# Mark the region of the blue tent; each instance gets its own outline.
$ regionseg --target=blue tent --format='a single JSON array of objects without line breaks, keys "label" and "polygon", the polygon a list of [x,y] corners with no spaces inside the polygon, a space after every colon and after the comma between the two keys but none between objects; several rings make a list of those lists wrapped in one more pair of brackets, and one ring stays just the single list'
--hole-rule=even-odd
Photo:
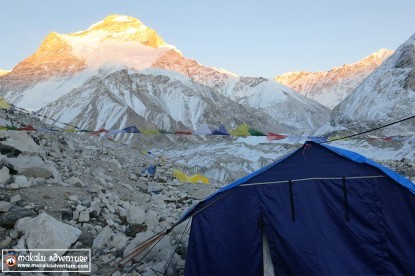
[{"label": "blue tent", "polygon": [[312,142],[306,142],[302,147],[286,157],[243,178],[221,189],[198,204],[186,213],[182,221],[192,216],[192,221],[185,270],[185,275],[255,275],[271,273],[278,274],[322,274],[350,275],[375,274],[390,275],[415,274],[415,187],[413,183],[396,173],[356,153]]}]

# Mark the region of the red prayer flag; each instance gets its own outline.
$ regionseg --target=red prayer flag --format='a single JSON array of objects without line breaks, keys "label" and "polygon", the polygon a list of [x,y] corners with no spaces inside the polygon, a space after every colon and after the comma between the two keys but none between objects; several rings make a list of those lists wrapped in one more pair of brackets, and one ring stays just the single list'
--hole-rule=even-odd
[{"label": "red prayer flag", "polygon": [[280,140],[284,139],[288,137],[287,135],[281,135],[276,133],[270,132],[269,132],[267,136],[267,139],[270,141],[276,140]]}]

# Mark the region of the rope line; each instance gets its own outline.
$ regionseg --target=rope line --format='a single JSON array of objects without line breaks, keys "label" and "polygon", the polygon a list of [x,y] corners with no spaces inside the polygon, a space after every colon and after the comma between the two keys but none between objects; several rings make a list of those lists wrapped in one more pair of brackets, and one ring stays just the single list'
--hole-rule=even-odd
[{"label": "rope line", "polygon": [[338,138],[326,141],[321,142],[318,144],[329,143],[335,141],[342,140],[357,136],[371,132],[399,123],[415,118],[415,115],[408,117],[382,126],[365,131],[350,135],[343,137]]},{"label": "rope line", "polygon": [[165,271],[164,271],[163,275],[166,275],[167,273],[167,271],[171,263],[175,253],[176,253],[177,249],[182,241],[185,235],[188,230],[187,228],[188,228],[190,222],[190,218],[189,218],[184,230],[173,252],[166,265]]}]

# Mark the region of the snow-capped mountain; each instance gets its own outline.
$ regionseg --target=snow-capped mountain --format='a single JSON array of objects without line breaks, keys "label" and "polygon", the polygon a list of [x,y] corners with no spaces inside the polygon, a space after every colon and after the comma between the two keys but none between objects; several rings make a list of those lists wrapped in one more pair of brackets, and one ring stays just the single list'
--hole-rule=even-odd
[{"label": "snow-capped mountain", "polygon": [[259,109],[278,121],[302,130],[311,130],[316,128],[328,121],[330,110],[322,105],[299,94],[287,87],[277,83],[270,79],[258,77],[241,77],[231,73],[211,67],[207,67],[200,64],[194,60],[185,58],[174,51],[169,51],[151,66],[176,71],[189,77],[194,81],[213,88],[220,93],[244,105]]},{"label": "snow-capped mountain", "polygon": [[120,129],[136,124],[145,129],[149,124],[144,122],[151,122],[157,129],[176,130],[198,129],[203,123],[213,127],[223,124],[229,127],[235,127],[240,124],[246,123],[253,127],[264,129],[269,131],[273,129],[290,130],[289,128],[277,123],[269,116],[255,109],[241,105],[218,93],[212,88],[195,83],[189,78],[174,72],[157,69],[149,69],[138,72],[125,69],[111,73],[104,77],[93,76],[82,85],[41,109],[40,113],[45,114],[60,121],[70,121],[83,128],[90,127],[94,129],[104,128],[108,129],[114,127]]},{"label": "snow-capped mountain", "polygon": [[[395,51],[396,52],[369,76],[343,101],[333,110],[331,117],[331,125],[340,125],[352,128],[367,128],[379,126],[405,118],[415,114],[415,33]],[[408,132],[414,132],[415,121],[411,120],[385,129],[385,131],[391,132],[399,130],[393,134],[404,134]]]},{"label": "snow-capped mountain", "polygon": [[262,130],[270,130],[275,127],[274,131],[280,131],[283,124],[298,129],[313,129],[327,122],[329,118],[329,110],[315,102],[300,95],[292,90],[269,79],[240,77],[228,72],[211,67],[204,66],[193,60],[183,57],[179,50],[163,41],[156,32],[135,18],[121,15],[111,15],[84,31],[68,34],[50,33],[36,52],[20,63],[9,73],[0,78],[0,94],[18,106],[34,110],[42,109],[42,113],[53,118],[57,116],[64,122],[80,123],[84,127],[95,128],[121,126],[136,119],[139,121],[146,120],[148,124],[164,128],[181,126],[194,129],[203,123],[216,124],[228,122],[231,126],[237,123],[247,123]]},{"label": "snow-capped mountain", "polygon": [[0,77],[9,73],[10,73],[11,70],[0,70]]},{"label": "snow-capped mountain", "polygon": [[328,71],[320,72],[306,72],[302,71],[298,72],[291,72],[275,77],[275,81],[292,88],[293,89],[301,94],[318,102],[323,105],[332,109],[343,100],[369,75],[387,59],[394,52],[386,49],[380,49],[380,50],[352,64],[344,64],[343,66],[334,68]]}]

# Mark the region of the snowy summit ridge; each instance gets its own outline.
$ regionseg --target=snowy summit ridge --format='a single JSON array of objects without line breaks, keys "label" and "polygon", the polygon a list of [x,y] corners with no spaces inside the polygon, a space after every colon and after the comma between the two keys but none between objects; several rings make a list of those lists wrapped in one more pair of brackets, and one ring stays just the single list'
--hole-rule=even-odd
[{"label": "snowy summit ridge", "polygon": [[387,49],[380,49],[374,53],[352,64],[345,64],[340,67],[336,67],[328,71],[314,72],[305,72],[303,71],[291,72],[275,77],[275,81],[290,87],[299,93],[320,103],[332,109],[343,100],[369,75],[387,59],[394,52]]},{"label": "snowy summit ridge", "polygon": [[168,128],[174,127],[195,129],[204,123],[214,127],[222,122],[230,127],[245,123],[264,131],[302,130],[309,131],[329,121],[329,109],[270,79],[238,76],[225,70],[202,65],[195,60],[184,57],[174,46],[166,43],[156,32],[135,18],[123,15],[111,15],[85,30],[67,34],[50,33],[45,39],[36,52],[21,62],[8,74],[0,78],[0,94],[16,105],[32,110],[42,109],[44,115],[92,129],[122,127],[137,121],[149,127]]}]

